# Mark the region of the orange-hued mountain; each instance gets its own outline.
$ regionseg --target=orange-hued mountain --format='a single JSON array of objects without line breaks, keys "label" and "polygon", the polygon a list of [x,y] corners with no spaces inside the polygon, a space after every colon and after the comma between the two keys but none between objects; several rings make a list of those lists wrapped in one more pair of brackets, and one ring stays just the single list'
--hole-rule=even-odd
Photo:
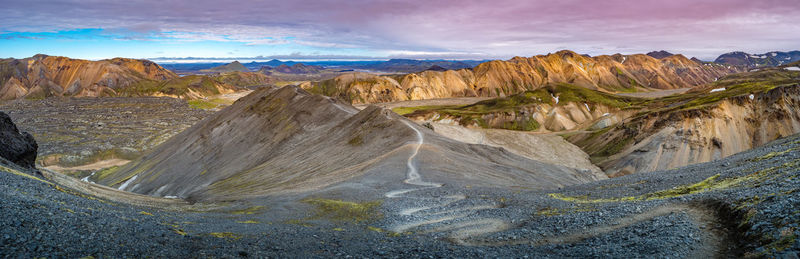
[{"label": "orange-hued mountain", "polygon": [[609,92],[630,92],[693,87],[711,82],[724,75],[745,71],[739,67],[697,62],[678,54],[658,59],[644,54],[626,55],[617,54],[592,57],[584,56],[568,50],[564,50],[552,54],[529,57],[517,57],[504,61],[495,60],[483,63],[471,69],[440,71],[427,71],[403,75],[381,76],[361,73],[347,74],[326,81],[306,83],[300,86],[310,91],[336,97],[354,103],[367,103],[472,96],[491,97],[506,96],[529,90],[534,90],[550,83],[568,83],[591,89]]},{"label": "orange-hued mountain", "polygon": [[8,100],[22,98],[43,98],[57,96],[90,97],[117,96],[168,96],[184,98],[196,98],[211,94],[215,94],[234,91],[237,87],[210,78],[193,80],[189,78],[183,78],[153,62],[146,60],[119,58],[95,61],[68,58],[56,56],[38,55],[23,59],[0,59],[0,100]]}]

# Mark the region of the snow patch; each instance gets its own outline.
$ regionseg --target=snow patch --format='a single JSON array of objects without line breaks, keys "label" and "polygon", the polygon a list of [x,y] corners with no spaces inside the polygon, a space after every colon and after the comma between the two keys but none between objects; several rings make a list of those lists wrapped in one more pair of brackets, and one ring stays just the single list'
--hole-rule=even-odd
[{"label": "snow patch", "polygon": [[164,198],[171,199],[180,199],[176,196],[164,196]]},{"label": "snow patch", "polygon": [[556,104],[560,103],[559,102],[559,97],[557,97],[552,94],[551,95],[553,99],[554,99]]},{"label": "snow patch", "polygon": [[710,93],[722,91],[726,90],[726,88],[715,88],[717,89],[712,89],[710,92]]},{"label": "snow patch", "polygon": [[800,67],[787,67],[784,69],[791,71],[800,71]]},{"label": "snow patch", "polygon": [[774,52],[770,54],[774,57],[777,56],[777,53]]},{"label": "snow patch", "polygon": [[81,179],[81,181],[86,182],[94,183],[94,182],[89,180],[91,176],[92,178],[93,174],[94,176],[96,172],[94,172],[88,176],[85,177]]},{"label": "snow patch", "polygon": [[750,100],[754,100],[754,96],[755,98],[754,94],[750,94],[749,97]]},{"label": "snow patch", "polygon": [[605,113],[601,116],[606,116],[610,115],[610,113]]},{"label": "snow patch", "polygon": [[623,65],[626,60],[626,56],[623,56],[623,58],[621,62]]},{"label": "snow patch", "polygon": [[139,176],[137,175],[135,175],[128,180],[123,183],[118,189],[119,190],[123,190]]},{"label": "snow patch", "polygon": [[585,106],[588,111],[592,111],[591,110],[588,105],[589,104],[584,103]]}]

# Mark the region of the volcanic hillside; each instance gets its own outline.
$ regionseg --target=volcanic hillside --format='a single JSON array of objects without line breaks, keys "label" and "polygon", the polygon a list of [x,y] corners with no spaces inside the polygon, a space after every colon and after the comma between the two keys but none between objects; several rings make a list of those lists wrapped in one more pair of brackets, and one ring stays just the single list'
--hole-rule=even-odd
[{"label": "volcanic hillside", "polygon": [[6,59],[0,60],[0,100],[8,100],[22,98],[36,99],[57,96],[92,97],[115,96],[169,96],[185,98],[198,98],[204,96],[235,91],[237,87],[208,78],[183,78],[151,61],[120,58],[106,60],[92,61],[53,56],[37,55],[31,58],[21,59]]},{"label": "volcanic hillside", "polygon": [[235,61],[228,64],[223,65],[204,70],[201,70],[201,72],[213,72],[217,73],[232,72],[249,72],[249,69],[248,69],[238,61]]},{"label": "volcanic hillside", "polygon": [[303,88],[313,92],[335,97],[353,103],[370,103],[468,96],[494,97],[511,95],[529,90],[534,90],[551,83],[568,83],[586,88],[608,92],[623,92],[646,91],[657,89],[672,89],[692,87],[705,84],[725,75],[743,71],[743,68],[716,64],[703,64],[688,59],[682,55],[674,55],[658,59],[644,54],[626,55],[617,54],[592,57],[583,56],[571,51],[564,50],[556,53],[525,58],[518,57],[505,61],[491,61],[483,63],[472,69],[441,71],[427,71],[405,75],[385,76],[362,74],[340,76],[330,80],[302,84]]},{"label": "volcanic hillside", "polygon": [[396,110],[415,120],[454,124],[470,127],[493,128],[527,131],[558,132],[592,156],[594,162],[612,176],[674,168],[685,165],[715,160],[759,146],[778,138],[800,132],[800,114],[797,109],[800,104],[800,74],[794,66],[728,75],[713,83],[692,90],[686,93],[656,98],[636,98],[603,93],[568,84],[551,84],[539,89],[501,98],[487,100],[464,106],[452,105],[403,108]]},{"label": "volcanic hillside", "polygon": [[194,201],[225,200],[260,197],[265,195],[307,192],[333,185],[356,181],[367,189],[374,189],[378,193],[403,185],[402,180],[406,178],[407,164],[429,181],[459,185],[486,186],[526,186],[532,188],[553,188],[601,179],[605,175],[530,160],[498,148],[481,145],[463,144],[438,135],[387,110],[372,106],[361,111],[328,97],[311,94],[295,86],[290,86],[278,89],[261,88],[154,149],[152,153],[115,171],[100,173],[92,179],[102,184],[133,192],[157,196],[174,196]]}]

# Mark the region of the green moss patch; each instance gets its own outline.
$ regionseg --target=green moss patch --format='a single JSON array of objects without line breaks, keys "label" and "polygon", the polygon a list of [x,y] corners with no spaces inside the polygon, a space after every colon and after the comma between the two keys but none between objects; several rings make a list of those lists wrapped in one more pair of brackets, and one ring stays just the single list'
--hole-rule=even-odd
[{"label": "green moss patch", "polygon": [[372,221],[381,218],[382,216],[378,211],[379,206],[382,204],[382,201],[360,202],[353,202],[338,200],[315,198],[310,198],[302,201],[303,202],[315,206],[315,214],[314,218],[324,218],[331,219],[336,221],[351,222],[355,223]]}]

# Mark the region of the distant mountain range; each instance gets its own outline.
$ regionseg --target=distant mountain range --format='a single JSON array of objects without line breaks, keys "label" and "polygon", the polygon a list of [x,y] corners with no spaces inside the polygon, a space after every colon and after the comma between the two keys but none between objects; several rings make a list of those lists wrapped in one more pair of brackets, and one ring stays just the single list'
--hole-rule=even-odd
[{"label": "distant mountain range", "polygon": [[[393,59],[385,61],[304,61],[300,62],[294,61],[283,61],[274,59],[266,62],[252,62],[240,63],[238,60],[231,63],[164,63],[162,66],[177,73],[187,73],[187,74],[200,72],[207,73],[212,72],[235,71],[243,71],[242,67],[249,69],[246,71],[256,71],[260,70],[265,66],[272,68],[277,68],[283,65],[291,67],[297,64],[302,64],[306,66],[315,66],[328,69],[343,70],[360,70],[393,73],[410,73],[423,71],[435,66],[450,70],[454,70],[466,68],[472,68],[488,60],[423,60],[401,59]],[[296,74],[298,67],[294,67]]]},{"label": "distant mountain range", "polygon": [[791,63],[800,60],[800,51],[791,51],[787,52],[775,51],[762,54],[752,54],[738,51],[724,54],[718,57],[714,62],[724,64],[742,66],[753,68],[758,67],[773,67]]},{"label": "distant mountain range", "polygon": [[325,68],[321,66],[312,65],[308,65],[301,63],[297,63],[292,65],[282,64],[274,67],[269,65],[263,66],[259,70],[259,72],[269,75],[275,72],[289,74],[309,74],[318,73],[322,72]]}]

